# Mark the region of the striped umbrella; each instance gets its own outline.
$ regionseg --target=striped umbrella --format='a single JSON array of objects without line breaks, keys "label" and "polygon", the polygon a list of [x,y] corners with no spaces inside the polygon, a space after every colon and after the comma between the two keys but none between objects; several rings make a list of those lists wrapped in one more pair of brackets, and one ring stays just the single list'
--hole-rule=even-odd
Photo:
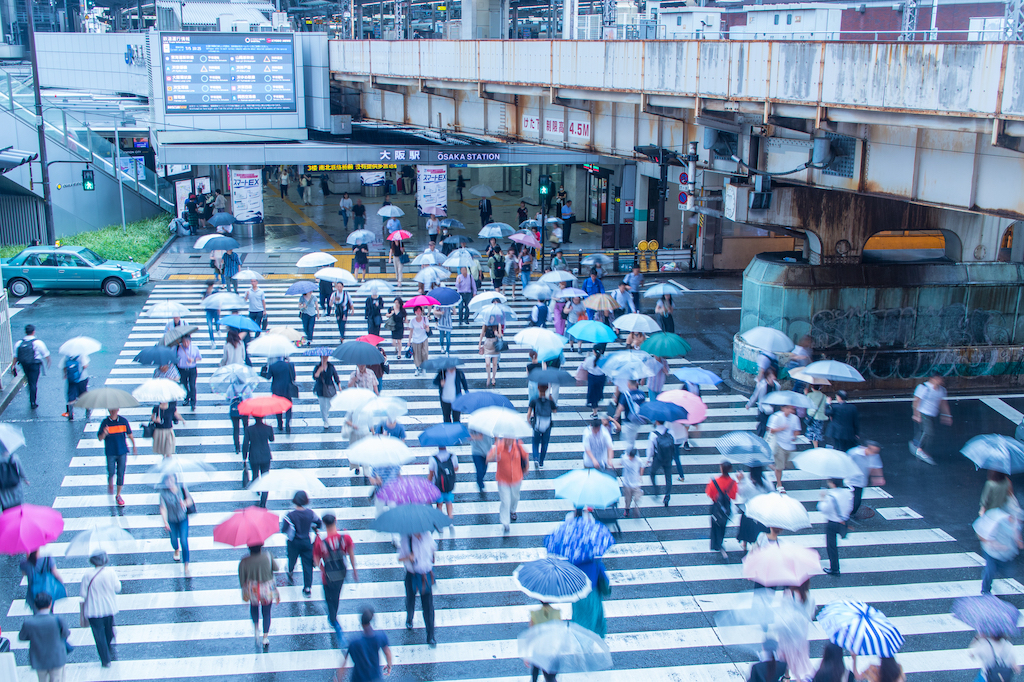
[{"label": "striped umbrella", "polygon": [[890,621],[881,612],[865,603],[852,601],[841,601],[826,605],[817,616],[819,623],[832,642],[858,655],[873,655],[883,657],[893,657],[904,643],[904,638]]},{"label": "striped umbrella", "polygon": [[982,635],[988,637],[1015,637],[1018,633],[1018,624],[1021,614],[1017,607],[990,594],[957,598],[953,604],[952,615],[973,628]]},{"label": "striped umbrella", "polygon": [[547,557],[520,565],[513,573],[513,579],[523,593],[532,598],[544,602],[575,602],[589,594],[592,588],[591,581],[582,570],[564,560],[552,557]]}]

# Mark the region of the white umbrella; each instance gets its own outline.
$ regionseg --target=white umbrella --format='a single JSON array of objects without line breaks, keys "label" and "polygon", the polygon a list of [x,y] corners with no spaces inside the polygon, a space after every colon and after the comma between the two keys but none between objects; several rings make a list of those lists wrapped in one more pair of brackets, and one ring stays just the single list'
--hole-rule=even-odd
[{"label": "white umbrella", "polygon": [[526,421],[524,415],[508,408],[492,406],[483,408],[472,413],[468,422],[468,429],[497,438],[524,438],[532,435],[533,429]]},{"label": "white umbrella", "polygon": [[265,333],[258,338],[249,343],[247,351],[249,355],[271,358],[276,357],[285,357],[299,352],[293,341],[288,340],[285,336],[278,334]]},{"label": "white umbrella", "polygon": [[826,386],[831,385],[831,382],[827,379],[821,377],[813,376],[806,374],[803,367],[795,367],[788,370],[789,377],[793,380],[813,385]]},{"label": "white umbrella", "polygon": [[448,268],[468,268],[472,267],[476,259],[466,251],[460,250],[452,253],[443,263],[444,266]]},{"label": "white umbrella", "polygon": [[352,273],[346,269],[334,267],[328,267],[317,271],[314,275],[315,279],[333,282],[339,282],[345,285],[350,285],[355,286],[358,282]]},{"label": "white umbrella", "polygon": [[303,268],[307,268],[333,265],[337,262],[334,257],[326,253],[317,251],[302,256],[296,263],[296,267]]},{"label": "white umbrella", "polygon": [[576,297],[583,299],[587,297],[587,293],[581,289],[574,287],[567,287],[563,289],[556,290],[555,297],[558,300],[564,300]]},{"label": "white umbrella", "polygon": [[600,636],[574,622],[558,620],[554,620],[527,629],[518,636],[518,656],[544,671],[552,673],[579,673],[611,669],[613,664],[609,645]]},{"label": "white umbrella", "polygon": [[479,309],[479,311],[474,318],[474,321],[487,325],[497,325],[504,324],[509,320],[517,320],[518,317],[511,307],[498,302],[494,302],[485,305]]},{"label": "white umbrella", "polygon": [[392,287],[387,283],[380,280],[368,280],[361,284],[355,293],[358,296],[369,296],[378,294],[381,296],[390,296],[394,293]]},{"label": "white umbrella", "polygon": [[600,366],[607,376],[611,376],[616,382],[623,378],[637,380],[654,376],[648,364],[652,357],[646,352],[632,350],[634,351],[620,351],[613,353],[606,358]]},{"label": "white umbrella", "polygon": [[772,328],[760,326],[749,330],[740,334],[740,338],[748,344],[767,352],[789,352],[793,350],[795,344],[787,335],[780,331]]},{"label": "white umbrella", "polygon": [[252,270],[248,269],[244,269],[234,275],[232,279],[239,280],[261,280],[266,279],[261,274]]},{"label": "white umbrella", "polygon": [[555,343],[559,342],[563,343],[566,342],[566,338],[550,330],[539,327],[528,327],[515,334],[513,340],[516,344],[534,348],[542,344]]},{"label": "white umbrella", "polygon": [[394,217],[401,217],[405,215],[404,211],[397,206],[392,204],[378,208],[377,214],[380,216],[389,218]]},{"label": "white umbrella", "polygon": [[248,304],[242,297],[235,293],[219,292],[210,295],[203,299],[202,304],[204,309],[213,310],[238,310],[247,309]]},{"label": "white umbrella", "polygon": [[346,388],[336,395],[332,400],[330,405],[332,410],[340,410],[348,412],[359,409],[377,397],[375,393],[371,390],[362,388]]},{"label": "white umbrella", "polygon": [[760,495],[746,502],[745,515],[770,528],[779,528],[793,532],[811,527],[808,513],[800,502],[784,494],[774,492]]},{"label": "white umbrella", "polygon": [[90,556],[97,551],[102,551],[110,553],[116,553],[135,547],[135,538],[127,531],[119,526],[111,525],[95,525],[75,535],[66,547],[65,556]]},{"label": "white umbrella", "polygon": [[185,306],[177,302],[168,300],[163,300],[157,302],[146,311],[145,315],[149,317],[164,318],[182,317],[189,314],[190,310]]},{"label": "white umbrella", "polygon": [[495,194],[494,190],[486,184],[479,184],[470,188],[470,194],[483,198],[488,198],[494,196]]},{"label": "white umbrella", "polygon": [[186,393],[183,387],[177,382],[164,378],[152,378],[143,383],[132,392],[132,396],[141,403],[167,403],[186,399]]},{"label": "white umbrella", "polygon": [[304,470],[284,468],[285,469],[272,469],[258,478],[248,486],[248,491],[255,492],[295,491],[300,490],[308,493],[328,490],[326,486],[317,478]]},{"label": "white umbrella", "polygon": [[360,407],[350,418],[353,423],[361,425],[374,425],[389,419],[395,419],[408,413],[407,401],[399,398],[385,396],[374,398]]},{"label": "white umbrella", "polygon": [[850,365],[845,363],[833,360],[824,360],[811,363],[802,369],[804,374],[834,381],[853,382],[861,382],[866,381],[860,372]]},{"label": "white umbrella", "polygon": [[292,328],[281,326],[275,326],[268,329],[266,333],[282,336],[289,341],[296,342],[304,338],[304,334]]},{"label": "white umbrella", "polygon": [[470,301],[468,309],[472,312],[477,312],[486,305],[496,301],[503,303],[507,303],[507,297],[502,293],[495,291],[489,291],[475,295]]},{"label": "white umbrella", "polygon": [[830,448],[814,448],[801,452],[792,457],[791,461],[796,468],[822,478],[838,478],[843,479],[860,474],[861,470],[849,455],[844,452]]},{"label": "white umbrella", "polygon": [[542,275],[538,281],[542,283],[556,283],[564,281],[567,282],[575,282],[576,277],[569,272],[564,270],[553,270]]},{"label": "white umbrella", "polygon": [[412,264],[417,265],[440,265],[445,261],[446,257],[442,252],[436,251],[425,251],[412,260]]},{"label": "white umbrella", "polygon": [[552,297],[552,288],[547,284],[536,282],[532,282],[523,289],[523,294],[524,298],[535,300],[550,300]]},{"label": "white umbrella", "polygon": [[612,326],[620,330],[631,332],[637,332],[647,334],[653,334],[661,331],[660,327],[654,319],[644,314],[633,313],[620,316],[613,321]]},{"label": "white umbrella", "polygon": [[11,453],[26,444],[23,433],[21,428],[7,423],[0,423],[0,442],[6,452]]},{"label": "white umbrella", "polygon": [[429,265],[424,267],[413,277],[414,281],[428,284],[441,281],[450,277],[452,273],[445,268],[433,265]]},{"label": "white umbrella", "polygon": [[643,294],[643,297],[648,298],[659,298],[665,295],[675,296],[686,292],[680,287],[671,283],[660,283],[651,286],[646,289]]},{"label": "white umbrella", "polygon": [[392,466],[399,466],[414,461],[416,456],[401,440],[388,436],[369,436],[361,439],[345,452],[351,464],[360,464],[371,467]]},{"label": "white umbrella", "polygon": [[798,408],[811,409],[813,406],[805,395],[791,391],[774,391],[763,398],[761,402],[768,405],[779,406],[791,406]]},{"label": "white umbrella", "polygon": [[350,245],[365,244],[371,243],[376,240],[376,235],[368,230],[364,229],[359,229],[350,233],[346,239],[346,243]]},{"label": "white umbrella", "polygon": [[99,352],[103,345],[98,341],[89,337],[81,336],[70,339],[60,346],[59,353],[66,356],[73,357],[88,355]]},{"label": "white umbrella", "polygon": [[162,458],[159,463],[149,469],[143,479],[160,487],[164,479],[168,474],[173,475],[179,483],[198,483],[210,480],[209,473],[215,469],[204,461],[179,455],[172,456]]}]

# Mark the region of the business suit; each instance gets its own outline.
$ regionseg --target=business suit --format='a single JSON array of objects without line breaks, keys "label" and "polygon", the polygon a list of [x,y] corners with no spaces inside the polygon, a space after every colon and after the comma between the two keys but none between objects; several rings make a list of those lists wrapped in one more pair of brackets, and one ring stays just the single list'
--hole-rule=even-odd
[{"label": "business suit", "polygon": [[490,222],[492,214],[492,206],[491,201],[487,198],[482,198],[478,203],[478,208],[481,220],[481,227],[485,226]]},{"label": "business suit", "polygon": [[836,449],[845,451],[855,446],[859,430],[859,418],[857,406],[844,401],[840,402],[837,401],[829,404],[826,408],[826,414],[830,419],[826,435],[833,443]]},{"label": "business suit", "polygon": [[[458,423],[462,413],[452,410],[452,403],[446,402],[443,398],[444,388],[441,384],[441,380],[446,374],[446,370],[439,370],[432,383],[438,387],[439,397],[443,415],[443,421],[447,423]],[[468,384],[464,372],[456,368],[454,377],[455,385],[455,399],[464,392],[468,392]]]},{"label": "business suit", "polygon": [[[248,459],[254,481],[259,476],[270,471],[270,463],[272,458],[270,444],[275,439],[273,428],[259,419],[252,424],[246,427],[242,446],[243,466]],[[267,494],[265,491],[261,496],[260,506],[266,506]]]},{"label": "business suit", "polygon": [[[271,383],[271,391],[273,395],[286,398],[291,400],[297,397],[297,388],[295,384],[296,374],[294,365],[286,359],[280,359],[269,366],[269,376]],[[277,414],[277,426],[279,431],[285,428],[289,434],[292,415],[290,407],[283,415]]]},{"label": "business suit", "polygon": [[47,610],[26,618],[19,633],[19,640],[29,642],[29,661],[32,669],[37,672],[40,682],[61,682],[67,659],[67,652],[65,642],[70,632],[63,619]]}]

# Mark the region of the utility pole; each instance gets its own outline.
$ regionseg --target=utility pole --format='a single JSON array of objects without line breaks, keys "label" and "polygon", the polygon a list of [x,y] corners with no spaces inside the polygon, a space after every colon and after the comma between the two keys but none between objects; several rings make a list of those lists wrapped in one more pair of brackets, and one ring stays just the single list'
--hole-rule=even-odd
[{"label": "utility pole", "polygon": [[47,244],[55,244],[55,231],[49,177],[49,170],[47,162],[45,124],[43,117],[43,110],[39,78],[38,59],[36,48],[33,0],[25,0],[27,12],[29,44],[31,55],[36,124],[38,135],[39,157],[41,168],[41,182],[43,186],[44,213]]},{"label": "utility pole", "polygon": [[[119,137],[119,130],[118,123],[116,120],[114,124],[115,139],[114,144],[115,150],[115,171],[118,180],[120,200],[122,228],[124,234],[127,234],[125,213],[122,172],[120,164]],[[134,169],[134,161],[132,167]]]}]

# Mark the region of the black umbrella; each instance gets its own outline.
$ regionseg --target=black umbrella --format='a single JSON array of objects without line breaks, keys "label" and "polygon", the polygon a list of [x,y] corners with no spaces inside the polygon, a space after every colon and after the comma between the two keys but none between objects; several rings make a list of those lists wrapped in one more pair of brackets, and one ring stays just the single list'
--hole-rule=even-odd
[{"label": "black umbrella", "polygon": [[143,365],[156,366],[160,366],[174,364],[177,359],[176,351],[168,347],[159,344],[143,350],[134,358],[134,361]]},{"label": "black umbrella", "polygon": [[422,363],[421,368],[427,372],[434,372],[449,369],[464,364],[464,361],[457,357],[447,356],[438,356],[440,357],[430,358]]},{"label": "black umbrella", "polygon": [[358,365],[375,365],[384,363],[384,356],[376,347],[368,343],[360,341],[351,341],[343,343],[336,348],[332,354],[341,364]]},{"label": "black umbrella", "polygon": [[443,244],[455,245],[463,243],[470,243],[474,240],[468,236],[462,235],[455,235],[447,238],[443,240]]},{"label": "black umbrella", "polygon": [[539,369],[532,370],[528,376],[529,381],[545,385],[575,385],[575,378],[567,372],[556,369]]},{"label": "black umbrella", "polygon": [[453,521],[445,514],[431,506],[417,505],[410,504],[397,507],[385,512],[371,523],[371,528],[384,533],[396,533],[402,535],[410,535],[418,533],[437,531],[442,532],[445,527],[453,525]]}]

